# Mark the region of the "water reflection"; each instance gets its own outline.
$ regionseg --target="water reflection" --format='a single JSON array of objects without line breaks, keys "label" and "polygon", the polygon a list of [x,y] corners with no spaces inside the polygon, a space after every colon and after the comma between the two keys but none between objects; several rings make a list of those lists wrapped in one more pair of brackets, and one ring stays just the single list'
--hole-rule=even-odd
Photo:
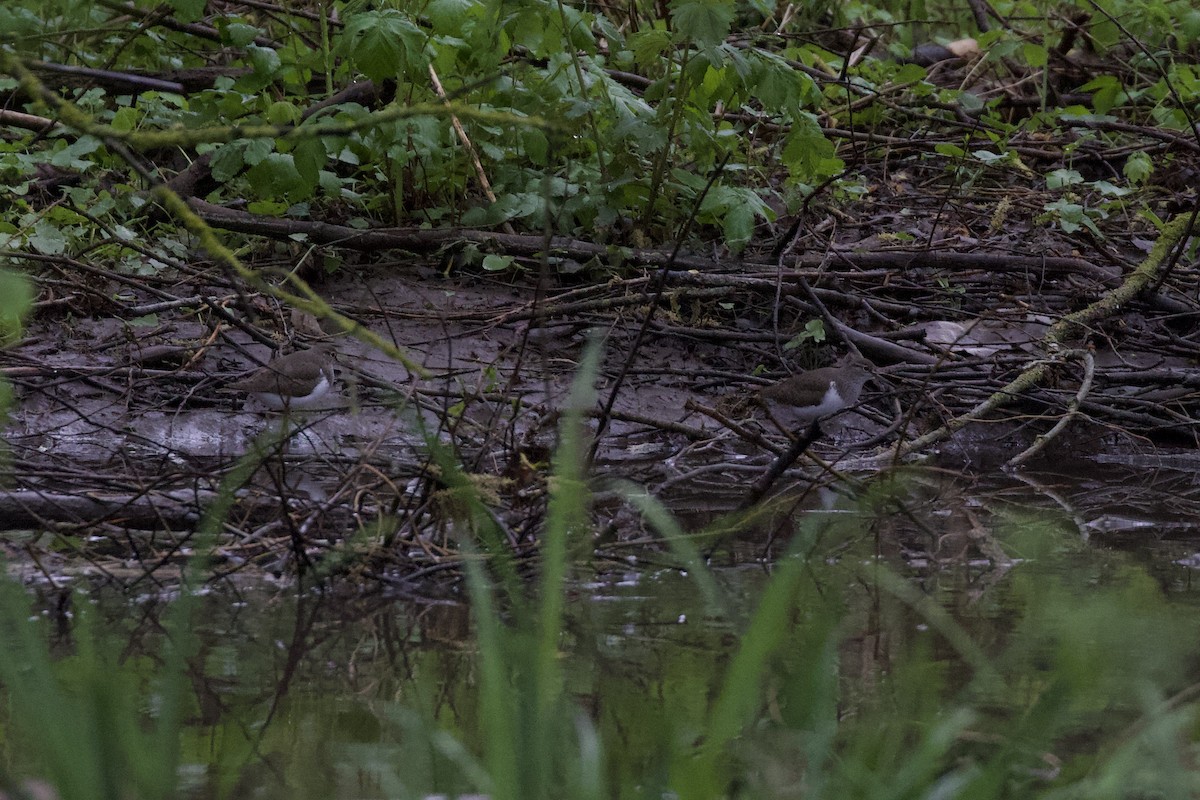
[{"label": "water reflection", "polygon": [[[1010,504],[945,503],[955,484],[942,473],[867,486],[854,501],[772,522],[772,559],[808,558],[788,618],[786,637],[771,663],[759,719],[731,754],[753,768],[747,773],[757,792],[782,797],[811,777],[811,748],[819,737],[841,737],[848,764],[870,730],[899,736],[896,720],[935,720],[970,706],[976,739],[959,734],[947,748],[958,760],[993,758],[1001,740],[983,730],[1027,731],[1062,692],[1073,705],[1054,721],[1064,738],[1052,750],[1040,738],[1017,758],[1024,780],[1049,780],[1063,760],[1089,753],[1095,739],[1132,723],[1145,687],[1182,687],[1197,649],[1190,543],[1158,541],[1124,551],[1082,535],[1078,520],[1087,507],[1062,489],[1036,515]],[[383,798],[478,792],[484,785],[479,667],[470,610],[457,602],[389,598],[343,587],[304,592],[226,583],[209,588],[194,620],[199,649],[188,659],[189,707],[182,776],[188,797]],[[689,576],[666,566],[589,567],[570,585],[562,648],[566,692],[605,741],[610,785],[666,791],[678,752],[701,742],[709,715],[768,584],[783,562],[763,559],[762,541],[737,542],[713,574],[726,605],[718,612],[706,604]],[[41,589],[56,656],[65,664],[77,650],[72,621],[79,602],[95,604],[107,639],[120,642],[122,662],[145,686],[147,711],[153,711],[167,603],[148,593],[138,604],[111,586],[80,595]],[[788,555],[797,519],[806,526],[804,551]],[[9,742],[8,757],[24,764],[20,742]]]}]

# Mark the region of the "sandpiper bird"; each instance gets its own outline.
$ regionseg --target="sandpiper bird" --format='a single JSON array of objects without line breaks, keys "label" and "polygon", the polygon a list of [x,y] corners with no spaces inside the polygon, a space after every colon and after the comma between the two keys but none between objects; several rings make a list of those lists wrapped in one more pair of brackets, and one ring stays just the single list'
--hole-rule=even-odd
[{"label": "sandpiper bird", "polygon": [[793,375],[760,390],[760,401],[779,426],[794,429],[804,424],[818,421],[857,404],[864,385],[872,376],[864,359],[850,354],[834,366],[817,369]]},{"label": "sandpiper bird", "polygon": [[314,407],[331,391],[334,377],[332,367],[333,345],[323,344],[272,359],[263,367],[244,379],[228,384],[227,388],[249,394],[271,410],[301,410]]}]

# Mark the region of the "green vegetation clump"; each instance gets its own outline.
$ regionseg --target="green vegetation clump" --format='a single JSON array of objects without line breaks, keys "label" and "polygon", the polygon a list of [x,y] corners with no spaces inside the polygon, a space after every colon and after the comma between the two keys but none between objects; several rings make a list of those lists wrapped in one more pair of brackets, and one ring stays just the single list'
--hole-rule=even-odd
[{"label": "green vegetation clump", "polygon": [[[278,14],[181,2],[153,13],[91,4],[9,3],[2,13],[4,89],[36,115],[25,122],[37,131],[0,145],[0,171],[12,202],[2,229],[10,248],[58,256],[89,244],[92,257],[132,270],[174,263],[187,246],[144,212],[153,184],[217,204],[238,203],[261,217],[318,218],[361,228],[394,225],[493,227],[504,224],[626,244],[661,243],[681,235],[690,220],[736,252],[760,238],[761,227],[814,201],[850,204],[874,191],[860,167],[879,157],[934,160],[961,186],[1001,184],[1029,169],[1024,141],[1070,134],[1075,152],[1086,153],[1091,139],[1116,137],[1115,119],[1188,131],[1197,13],[1186,3],[1051,4],[998,9],[985,31],[959,10],[924,4],[888,9],[859,4],[819,11],[702,0],[598,9],[561,4],[439,0],[403,7],[319,4]],[[1170,164],[1133,151],[1118,177],[1068,168],[1045,172],[1059,196],[1044,211],[1065,230],[1092,229],[1130,202],[1127,195]],[[920,45],[970,36],[978,41],[955,65],[958,86],[945,84],[945,62],[921,67],[908,60]],[[46,193],[62,192],[64,201],[48,205]],[[135,245],[150,230],[150,253]]]}]

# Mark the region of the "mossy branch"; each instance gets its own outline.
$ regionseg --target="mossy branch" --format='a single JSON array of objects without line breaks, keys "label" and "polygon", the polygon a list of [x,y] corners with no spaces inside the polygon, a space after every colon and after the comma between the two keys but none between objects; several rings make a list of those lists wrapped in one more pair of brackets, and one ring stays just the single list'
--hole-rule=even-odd
[{"label": "mossy branch", "polygon": [[1051,327],[1041,340],[1044,350],[1055,357],[1051,360],[1040,360],[1031,365],[1013,380],[967,412],[949,420],[939,428],[899,446],[894,457],[903,457],[944,439],[972,422],[979,421],[993,411],[1010,403],[1023,393],[1041,384],[1050,373],[1050,369],[1070,340],[1081,337],[1090,325],[1117,312],[1153,283],[1171,251],[1181,242],[1189,230],[1192,214],[1181,214],[1165,225],[1156,243],[1147,256],[1116,289],[1083,309],[1065,316]]},{"label": "mossy branch", "polygon": [[290,306],[310,313],[319,318],[332,321],[344,332],[376,348],[402,364],[409,370],[421,377],[427,377],[426,371],[402,350],[357,322],[337,312],[302,279],[293,273],[288,273],[288,280],[296,292],[288,291],[265,280],[258,272],[243,265],[234,253],[219,240],[212,228],[190,209],[181,197],[161,183],[153,189],[156,196],[168,211],[181,220],[200,241],[201,245],[214,259],[232,271],[242,280],[256,290],[273,297]]},{"label": "mossy branch", "polygon": [[0,70],[15,77],[26,94],[54,112],[61,123],[80,132],[102,139],[122,141],[138,150],[173,148],[189,148],[208,143],[225,143],[241,139],[273,139],[285,142],[324,137],[341,137],[406,118],[431,116],[468,119],[487,124],[514,125],[551,130],[562,127],[540,117],[485,110],[451,101],[390,106],[355,120],[309,121],[300,126],[289,124],[280,125],[214,126],[190,129],[180,123],[165,130],[153,131],[120,129],[98,122],[70,102],[45,88],[35,75],[14,55],[0,51]]},{"label": "mossy branch", "polygon": [[[245,266],[202,219],[190,209],[180,196],[162,183],[152,189],[155,195],[167,210],[179,219],[199,240],[202,246],[215,260],[257,291],[275,298],[288,305],[333,322],[344,332],[378,349],[421,377],[426,377],[426,371],[403,351],[353,320],[337,312],[304,281],[293,273],[289,273],[288,280],[295,292],[270,284],[257,272]],[[133,136],[99,124],[73,104],[49,92],[15,55],[0,51],[0,69],[16,77],[24,91],[40,105],[57,113],[59,121],[70,127],[106,139],[124,140],[137,147],[150,147],[155,139]],[[239,137],[256,128],[230,129],[241,131]],[[310,133],[323,126],[315,125],[305,129]],[[449,113],[445,107],[438,107],[438,113]],[[265,135],[270,126],[261,126],[261,132]],[[181,132],[173,129],[169,134]]]}]

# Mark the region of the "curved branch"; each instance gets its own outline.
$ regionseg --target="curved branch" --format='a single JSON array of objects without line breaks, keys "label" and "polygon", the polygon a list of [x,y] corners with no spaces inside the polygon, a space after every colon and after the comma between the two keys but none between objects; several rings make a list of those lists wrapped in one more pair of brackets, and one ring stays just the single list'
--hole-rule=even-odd
[{"label": "curved branch", "polygon": [[[1148,255],[1121,285],[1094,303],[1061,319],[1050,328],[1042,339],[1042,345],[1047,352],[1058,355],[1067,340],[1085,334],[1088,326],[1118,311],[1133,300],[1153,282],[1172,249],[1185,238],[1190,229],[1191,214],[1178,216],[1163,227],[1161,235]],[[1040,384],[1048,374],[1051,361],[1042,360],[1034,363],[1009,383],[967,412],[949,420],[940,428],[898,446],[893,457],[903,457],[944,439],[968,424],[982,419],[989,413],[1012,402],[1016,397]]]}]

